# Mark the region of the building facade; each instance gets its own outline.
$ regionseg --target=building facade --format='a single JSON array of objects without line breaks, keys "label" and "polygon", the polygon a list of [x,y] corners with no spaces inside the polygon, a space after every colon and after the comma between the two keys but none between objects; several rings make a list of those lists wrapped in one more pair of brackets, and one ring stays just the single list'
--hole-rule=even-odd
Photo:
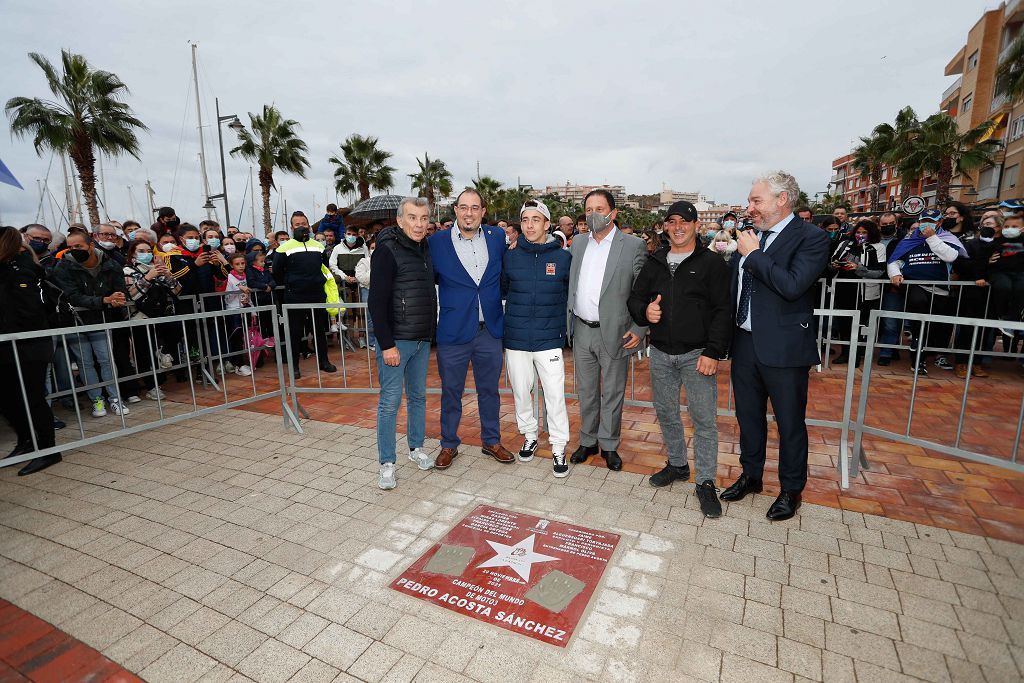
[{"label": "building facade", "polygon": [[560,185],[547,185],[543,193],[544,195],[555,195],[564,201],[581,204],[588,193],[597,189],[601,189],[609,191],[615,199],[616,203],[625,206],[627,202],[627,194],[624,186],[620,185],[584,185],[572,184],[568,183]]}]

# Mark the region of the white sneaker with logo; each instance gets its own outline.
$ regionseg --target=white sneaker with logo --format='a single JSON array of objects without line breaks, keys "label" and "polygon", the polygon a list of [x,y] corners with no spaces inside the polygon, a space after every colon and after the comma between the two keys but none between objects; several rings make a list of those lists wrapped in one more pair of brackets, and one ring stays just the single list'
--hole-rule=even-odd
[{"label": "white sneaker with logo", "polygon": [[379,472],[378,487],[382,490],[389,490],[394,489],[397,485],[395,474],[395,463],[386,463],[381,465],[380,464]]},{"label": "white sneaker with logo", "polygon": [[420,470],[431,470],[434,466],[434,460],[420,448],[415,448],[409,454],[409,460],[416,464]]},{"label": "white sneaker with logo", "polygon": [[111,398],[109,401],[109,405],[112,412],[117,415],[126,415],[130,413],[130,409],[126,406],[122,405],[120,401],[116,398]]},{"label": "white sneaker with logo", "polygon": [[569,476],[569,466],[567,463],[564,452],[554,451],[552,455],[553,467],[553,475],[557,478],[563,478]]},{"label": "white sneaker with logo", "polygon": [[146,392],[146,398],[156,401],[160,400],[164,400],[166,397],[165,393],[158,387],[154,387],[156,388],[151,389]]},{"label": "white sneaker with logo", "polygon": [[251,367],[247,365],[243,365],[236,368],[235,373],[240,376],[247,377],[252,375]]}]

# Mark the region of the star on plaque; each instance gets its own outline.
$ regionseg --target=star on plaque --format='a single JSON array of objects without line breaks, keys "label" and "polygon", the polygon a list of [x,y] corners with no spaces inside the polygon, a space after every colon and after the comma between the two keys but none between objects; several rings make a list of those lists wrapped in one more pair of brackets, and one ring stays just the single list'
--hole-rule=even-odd
[{"label": "star on plaque", "polygon": [[524,580],[529,581],[532,564],[539,562],[547,562],[556,560],[559,558],[534,552],[535,533],[512,545],[508,545],[488,540],[487,542],[497,554],[479,565],[478,568],[508,566]]}]

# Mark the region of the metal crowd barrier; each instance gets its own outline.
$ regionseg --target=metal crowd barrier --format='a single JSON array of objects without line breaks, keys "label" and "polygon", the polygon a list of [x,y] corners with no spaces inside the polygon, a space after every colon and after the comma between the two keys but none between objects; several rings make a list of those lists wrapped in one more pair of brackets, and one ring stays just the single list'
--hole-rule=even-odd
[{"label": "metal crowd barrier", "polygon": [[[44,340],[55,347],[55,361],[63,361],[62,371],[68,373],[64,378],[51,370],[50,378],[59,387],[63,378],[69,388],[50,392],[47,401],[71,400],[77,421],[78,438],[68,438],[63,430],[57,433],[57,444],[40,449],[40,437],[29,417],[32,451],[21,455],[0,459],[0,468],[69,449],[74,449],[186,420],[193,416],[223,411],[280,396],[285,425],[298,428],[298,422],[292,414],[285,397],[282,357],[279,347],[252,347],[246,332],[242,348],[235,351],[221,351],[220,358],[244,354],[249,359],[254,351],[273,351],[277,374],[277,385],[269,390],[259,389],[255,375],[250,377],[251,391],[240,391],[237,385],[232,387],[234,396],[229,392],[222,365],[220,372],[220,385],[214,385],[223,395],[223,401],[215,405],[201,405],[196,394],[197,384],[187,342],[190,336],[188,325],[197,321],[215,321],[239,314],[234,311],[218,311],[39,330],[33,332],[0,335],[0,345],[10,344],[19,384],[9,390],[19,393],[26,415],[31,415],[18,344],[33,340]],[[103,433],[87,435],[79,393],[103,389],[122,406],[133,405],[143,407],[144,403],[128,404],[120,386],[124,382],[151,379],[155,387],[160,387],[161,375],[175,372],[187,372],[192,408],[183,414],[170,415],[164,410],[168,399],[156,395],[157,419],[142,419],[119,413],[120,427]],[[76,358],[80,378],[85,378],[85,365],[92,365],[92,358],[78,357],[85,352],[93,355],[93,344],[106,348],[99,355],[107,354],[111,378],[90,383],[76,384],[72,371],[72,357]],[[135,373],[119,374],[117,355],[140,329],[146,337],[149,370],[138,371],[140,349],[135,347]],[[165,367],[160,366],[160,337],[166,337],[171,328],[180,325],[181,339],[186,340],[184,359]],[[271,306],[248,308],[247,313],[269,313],[276,317],[276,310]],[[100,333],[101,337],[89,339],[83,344],[82,336]],[[120,338],[115,348],[115,337],[127,334],[129,339]],[[101,428],[110,423],[94,423]],[[94,369],[100,370],[99,358]]]},{"label": "metal crowd barrier", "polygon": [[[310,414],[301,406],[299,396],[303,394],[379,394],[379,387],[374,387],[374,364],[368,346],[366,352],[368,382],[364,386],[351,386],[345,352],[341,354],[339,386],[330,381],[331,375],[320,371],[318,362],[314,386],[300,386],[293,374],[289,372],[286,391],[295,414],[308,419]],[[851,362],[846,372],[842,418],[834,420],[812,418],[807,420],[808,425],[839,430],[840,444],[838,468],[840,485],[845,489],[849,487],[850,437],[855,376],[855,366]],[[653,401],[637,398],[637,370],[643,356],[643,349],[631,354],[625,406],[653,408]],[[291,339],[292,316],[288,312],[320,310],[335,307],[335,304],[303,303],[283,305],[286,339]],[[853,327],[860,325],[860,312],[856,310],[840,311],[815,310],[815,314],[849,318]],[[731,381],[728,385],[726,406],[718,408],[718,416],[735,417]],[[537,381],[533,397],[535,412],[544,426],[542,388]],[[575,369],[574,356],[567,354],[572,368],[573,385],[571,390],[566,386],[566,398],[578,399],[575,386]],[[511,394],[506,365],[499,394]],[[290,368],[294,366],[294,350],[289,343],[288,355]],[[367,304],[344,304],[348,309],[365,309]],[[857,352],[860,342],[855,338],[851,341],[853,353]],[[442,390],[428,386],[426,392],[430,394],[439,394]],[[319,346],[314,335],[314,353],[318,358]],[[475,393],[475,389],[467,387],[465,393]],[[682,412],[688,409],[684,403],[680,405]],[[770,412],[767,419],[775,420]],[[312,325],[316,325],[314,316]]]},{"label": "metal crowd barrier", "polygon": [[[874,342],[883,319],[916,322],[922,324],[921,341],[913,351],[916,355],[914,366],[918,364],[924,353],[950,351],[946,348],[927,346],[925,342],[928,325],[968,326],[972,328],[971,343],[969,349],[955,349],[956,353],[968,355],[967,369],[952,443],[937,441],[933,432],[932,438],[912,435],[912,429],[920,385],[918,373],[914,373],[911,386],[905,427],[902,433],[868,425],[869,396],[872,382],[873,370],[871,363],[866,364],[863,373],[854,432],[852,474],[856,477],[861,467],[868,468],[869,464],[863,449],[863,435],[868,435],[886,438],[893,441],[917,446],[965,459],[1024,472],[1024,464],[1018,460],[1022,429],[1024,425],[1024,392],[1017,412],[1014,435],[1006,458],[990,453],[980,453],[961,447],[963,436],[973,369],[979,355],[1017,358],[1019,354],[982,351],[977,350],[981,330],[1005,330],[1017,336],[1024,335],[1024,323],[982,319],[875,310],[869,316],[866,355],[869,359],[876,348],[891,346]],[[990,439],[994,430],[988,430],[985,437]]]}]

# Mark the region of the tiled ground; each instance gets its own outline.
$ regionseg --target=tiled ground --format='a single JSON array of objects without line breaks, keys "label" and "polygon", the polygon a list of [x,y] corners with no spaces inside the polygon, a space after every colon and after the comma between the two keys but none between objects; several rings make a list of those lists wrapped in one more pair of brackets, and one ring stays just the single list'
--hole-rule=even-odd
[{"label": "tiled ground", "polygon": [[[865,450],[872,468],[843,491],[837,481],[838,433],[836,429],[810,428],[810,477],[805,499],[825,505],[1024,543],[1024,475],[1003,468],[942,456],[919,447],[901,444],[882,438],[865,438]],[[1010,362],[998,361],[990,379],[972,379],[965,410],[963,445],[1002,458],[1009,458],[1024,387],[1024,380]],[[965,381],[935,367],[919,381],[911,435],[952,444]],[[913,380],[904,362],[877,369],[872,381],[868,413],[868,425],[904,432]],[[623,442],[620,450],[627,471],[647,475],[662,467],[666,457],[656,417],[652,408],[626,407],[623,419]],[[365,394],[305,394],[299,399],[314,420],[375,428],[376,397]],[[838,366],[824,372],[811,374],[809,418],[840,419],[847,366]],[[726,486],[740,474],[737,424],[733,418],[719,418],[719,483]],[[366,351],[345,354],[347,387],[369,387]],[[481,444],[475,397],[466,394],[462,436],[466,444]],[[515,423],[511,396],[505,395],[501,413],[503,442],[517,449],[520,439]],[[302,386],[343,387],[342,374],[317,376],[313,361],[304,361]],[[630,398],[649,400],[649,376],[645,361],[640,361],[628,388]],[[440,396],[428,395],[427,435],[439,439]],[[252,392],[252,380],[229,376],[229,398]],[[721,407],[729,406],[728,363],[724,363],[719,378]],[[258,387],[276,386],[276,372],[270,367],[257,371]],[[272,399],[252,406],[269,414],[281,415],[280,399]],[[186,385],[170,383],[166,386],[177,400],[191,401]],[[768,491],[776,492],[774,450],[767,465]],[[223,394],[210,390],[197,395],[201,403],[223,402]],[[574,445],[578,429],[578,407],[570,400],[569,409]],[[428,385],[437,389],[440,384],[432,361]],[[858,369],[853,405],[856,409],[861,373]],[[342,366],[336,348],[331,349],[335,364]],[[404,431],[404,409],[399,418],[399,430]],[[572,388],[571,367],[567,385]]]},{"label": "tiled ground", "polygon": [[[545,460],[501,466],[470,448],[448,471],[420,473],[407,460],[399,465],[399,489],[384,494],[375,488],[374,432],[357,426],[308,422],[304,437],[284,431],[278,421],[250,411],[233,411],[83,449],[44,473],[19,479],[10,467],[0,473],[0,596],[48,621],[149,681],[532,681],[593,680],[854,681],[911,680],[993,682],[1020,680],[1024,671],[1024,547],[1010,542],[810,503],[790,522],[769,525],[763,517],[771,497],[760,495],[727,507],[724,518],[704,521],[686,484],[655,491],[641,474],[578,466],[566,480],[554,481]],[[394,592],[386,583],[479,503],[490,503],[616,532],[624,537],[580,631],[566,650],[553,648]]]}]

